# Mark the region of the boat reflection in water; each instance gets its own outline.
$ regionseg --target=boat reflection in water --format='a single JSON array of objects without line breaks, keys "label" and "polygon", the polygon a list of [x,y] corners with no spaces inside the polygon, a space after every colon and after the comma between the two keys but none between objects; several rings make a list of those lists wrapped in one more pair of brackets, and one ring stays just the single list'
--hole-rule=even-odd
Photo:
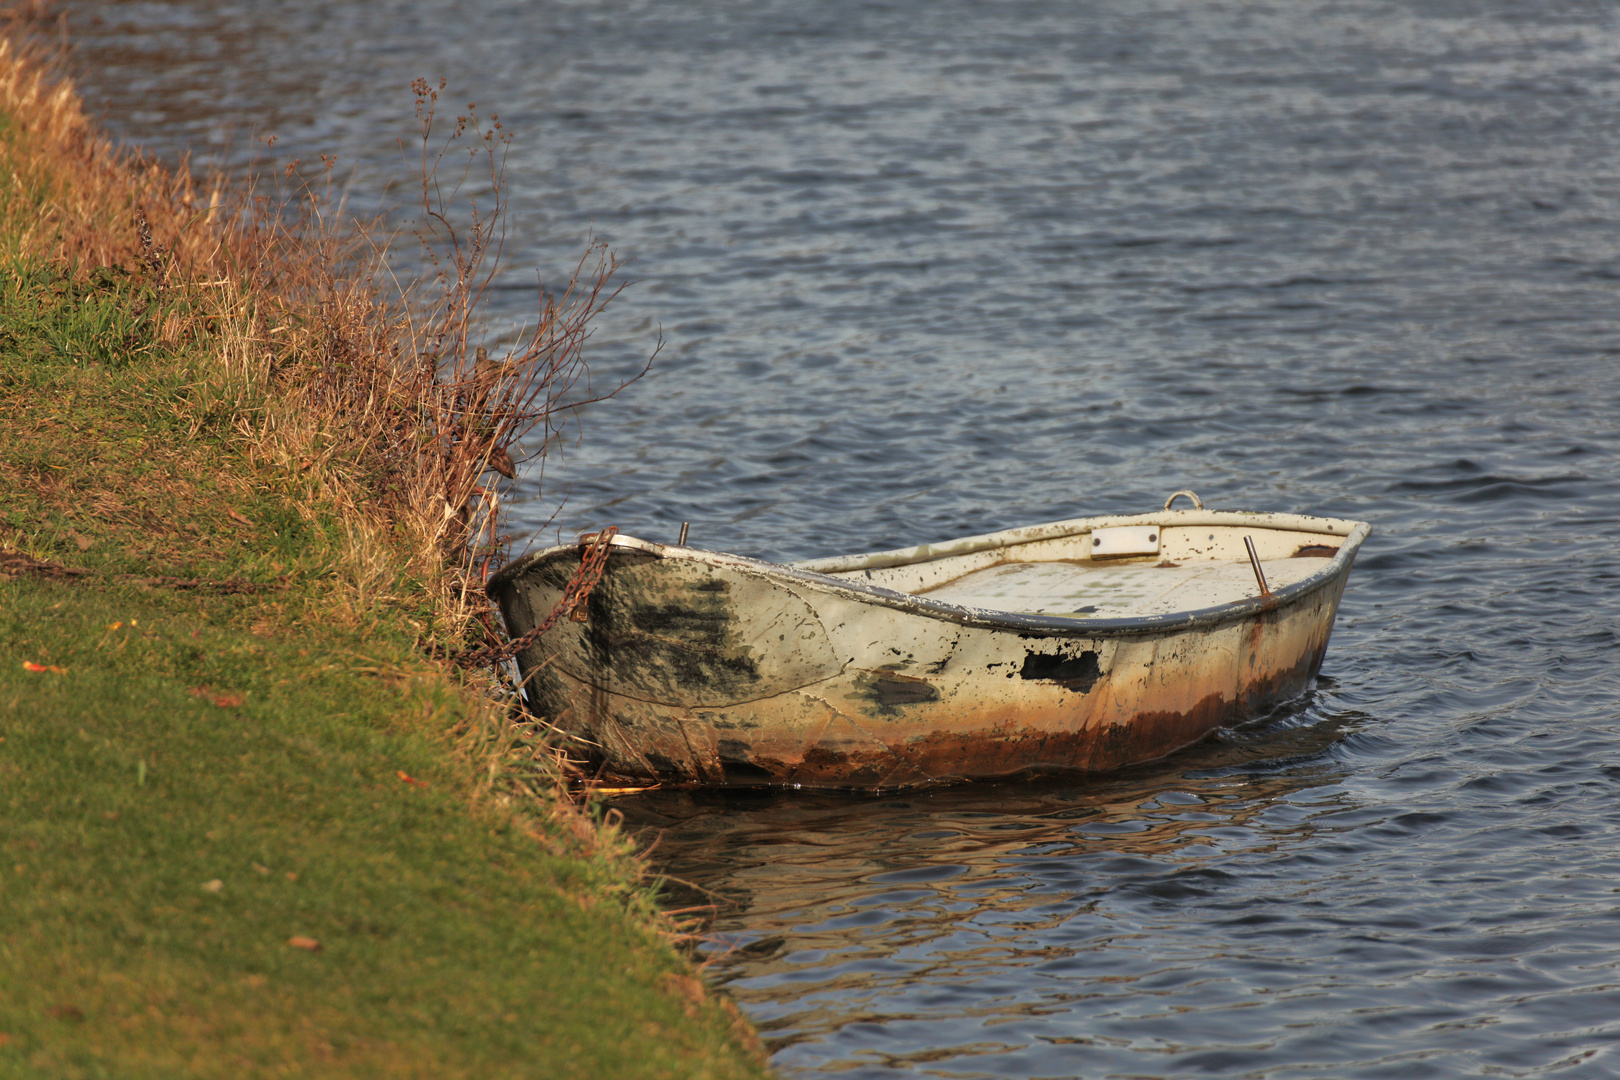
[{"label": "boat reflection in water", "polygon": [[[778,1052],[777,1065],[842,1070],[910,1062],[917,1052],[948,1058],[1013,1055],[1039,1074],[1053,1048],[1090,1042],[1119,1020],[1096,1024],[1094,1015],[1132,998],[1135,1012],[1176,960],[1153,935],[1154,909],[1209,903],[1236,883],[1244,905],[1264,882],[1238,883],[1219,865],[1237,855],[1259,857],[1310,832],[1309,817],[1335,809],[1338,772],[1324,751],[1364,722],[1356,714],[1323,719],[1297,707],[1214,738],[1161,762],[1097,776],[980,783],[879,797],[765,789],[661,789],[615,801],[663,874],[669,906],[713,905],[709,969],[745,1007]],[[940,1045],[941,1020],[954,1016],[962,1042]],[[846,1059],[843,1040],[860,1051]]]}]

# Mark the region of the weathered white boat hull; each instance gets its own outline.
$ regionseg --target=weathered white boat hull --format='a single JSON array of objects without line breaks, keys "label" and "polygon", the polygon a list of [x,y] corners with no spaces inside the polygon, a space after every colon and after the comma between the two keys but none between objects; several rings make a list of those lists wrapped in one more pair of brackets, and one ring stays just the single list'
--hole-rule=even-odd
[{"label": "weathered white boat hull", "polygon": [[[563,620],[518,658],[535,709],[579,736],[606,768],[627,777],[722,784],[767,783],[884,789],[1045,769],[1103,770],[1156,758],[1302,694],[1322,662],[1351,561],[1367,526],[1323,519],[1186,511],[1056,523],[919,549],[788,566],[620,538],[582,624]],[[1120,525],[1151,525],[1163,533],[1159,566],[1192,573],[1205,564],[1171,559],[1197,543],[1229,547],[1241,535],[1252,536],[1275,566],[1293,550],[1323,554],[1275,591],[1205,608],[1142,616],[1024,614],[946,603],[868,583],[899,578],[907,588],[929,587],[928,575],[962,583],[979,565],[1083,573],[1086,537]],[[578,563],[578,547],[539,552],[502,571],[489,586],[513,634],[521,634],[549,612]]]}]

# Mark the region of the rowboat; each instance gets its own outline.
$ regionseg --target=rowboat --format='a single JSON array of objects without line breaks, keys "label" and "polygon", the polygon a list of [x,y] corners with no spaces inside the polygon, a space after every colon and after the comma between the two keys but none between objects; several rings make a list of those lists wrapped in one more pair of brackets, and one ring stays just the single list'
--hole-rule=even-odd
[{"label": "rowboat", "polygon": [[[895,550],[780,564],[694,547],[676,545],[605,533],[521,557],[490,578],[487,589],[514,637],[525,635],[556,608],[595,543],[602,577],[570,619],[560,619],[515,656],[531,709],[565,731],[603,774],[637,781],[887,789],[1049,770],[1106,770],[1161,757],[1210,733],[1269,712],[1306,692],[1320,668],[1354,556],[1370,530],[1366,523],[1301,515],[1207,510],[1191,493],[1177,492],[1160,512],[1064,520]],[[1170,509],[1185,494],[1193,508]]]}]

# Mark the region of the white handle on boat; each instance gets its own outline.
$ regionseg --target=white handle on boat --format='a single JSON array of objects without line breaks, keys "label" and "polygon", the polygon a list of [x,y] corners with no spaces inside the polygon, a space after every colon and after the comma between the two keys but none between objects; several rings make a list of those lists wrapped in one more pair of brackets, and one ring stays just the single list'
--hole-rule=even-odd
[{"label": "white handle on boat", "polygon": [[1184,489],[1173,492],[1165,502],[1164,506],[1164,510],[1169,511],[1173,503],[1178,497],[1185,496],[1193,503],[1194,509],[1203,510],[1203,502],[1195,492]]}]

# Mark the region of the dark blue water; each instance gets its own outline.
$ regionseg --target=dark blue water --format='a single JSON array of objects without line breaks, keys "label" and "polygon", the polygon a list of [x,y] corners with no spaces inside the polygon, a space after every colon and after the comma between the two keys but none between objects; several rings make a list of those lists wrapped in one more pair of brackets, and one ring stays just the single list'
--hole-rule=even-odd
[{"label": "dark blue water", "polygon": [[972,786],[890,799],[657,793],[624,801],[685,903],[713,899],[719,957],[708,968],[762,1025],[783,1074],[855,1077],[1620,1077],[1620,437],[1620,9],[1601,3],[872,3],[278,4],[155,1],[67,5],[84,95],[112,131],[172,157],[186,146],[239,163],[272,130],[278,158],[337,152],[357,209],[401,199],[397,139],[410,135],[410,78],[441,75],[519,136],[512,160],[516,265],[491,314],[492,334],[531,307],[534,277],[560,282],[592,231],[631,259],[635,279],[592,343],[602,379],[629,369],[664,332],[655,374],[588,414],[521,512],[537,527],[566,499],[550,535],[607,523],[661,538],[691,520],[694,543],[782,559],[892,546],[1082,513],[1145,510],[1185,486],[1216,506],[1316,512],[1370,520],[1376,530],[1354,572],[1320,686],[1297,708],[1154,765],[1091,782]]}]

